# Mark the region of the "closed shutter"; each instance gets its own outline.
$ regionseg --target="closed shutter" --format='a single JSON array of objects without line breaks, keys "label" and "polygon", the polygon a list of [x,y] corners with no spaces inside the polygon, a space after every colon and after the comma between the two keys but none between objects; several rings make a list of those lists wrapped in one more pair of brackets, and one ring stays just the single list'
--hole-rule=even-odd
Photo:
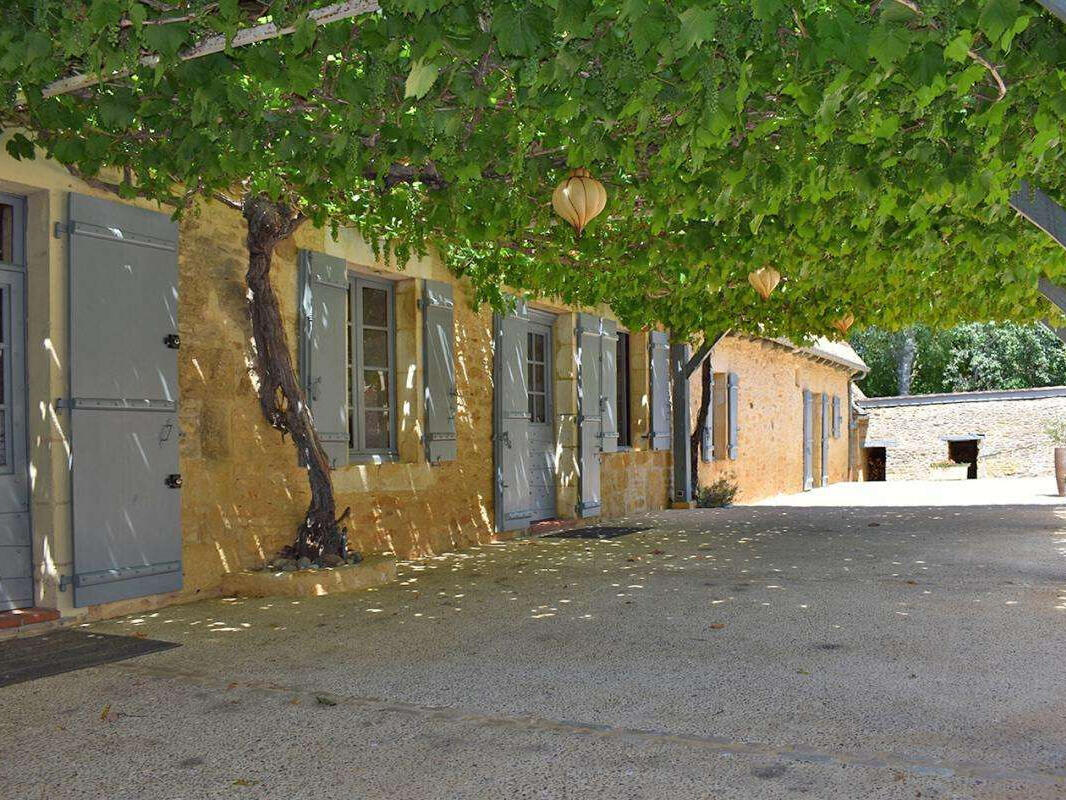
[{"label": "closed shutter", "polygon": [[426,280],[424,284],[423,300],[425,435],[426,456],[430,464],[457,459],[457,447],[455,420],[457,395],[456,390],[454,356],[454,304],[452,286],[446,283]]},{"label": "closed shutter", "polygon": [[601,344],[602,340],[602,319],[581,312],[577,316],[578,372],[578,417],[579,439],[579,500],[577,511],[579,517],[597,516],[601,510],[600,473],[602,390]]},{"label": "closed shutter", "polygon": [[842,432],[841,399],[839,396],[833,396],[832,401],[833,425],[833,438],[840,438]]},{"label": "closed shutter", "polygon": [[300,359],[301,377],[319,439],[333,469],[347,465],[350,445],[348,390],[348,284],[346,262],[341,258],[306,250],[300,252],[301,298],[301,336]]},{"label": "closed shutter", "polygon": [[821,485],[824,486],[828,485],[828,472],[830,429],[830,409],[829,396],[823,392],[821,395],[822,432],[821,449]]},{"label": "closed shutter", "polygon": [[182,584],[182,542],[178,431],[178,226],[168,215],[71,193],[69,200],[70,340],[70,414],[71,438],[74,605],[79,607],[179,590]]},{"label": "closed shutter", "polygon": [[813,400],[812,393],[808,390],[803,390],[803,490],[809,490],[813,488]]},{"label": "closed shutter", "polygon": [[701,434],[701,460],[706,463],[712,462],[713,458],[714,398],[714,377],[708,360],[703,367],[706,372],[705,379],[709,381],[707,412]]},{"label": "closed shutter", "polygon": [[728,375],[728,415],[729,419],[728,438],[728,458],[734,461],[738,456],[738,433],[739,429],[738,414],[738,392],[739,378],[737,374],[731,371]]},{"label": "closed shutter", "polygon": [[618,386],[617,373],[617,322],[603,318],[600,337],[601,387],[600,401],[601,405],[601,451],[606,452],[615,452],[618,446],[617,393]]},{"label": "closed shutter", "polygon": [[669,337],[665,332],[651,331],[649,336],[650,392],[650,424],[649,437],[652,450],[666,450],[670,448],[671,436],[669,398]]}]

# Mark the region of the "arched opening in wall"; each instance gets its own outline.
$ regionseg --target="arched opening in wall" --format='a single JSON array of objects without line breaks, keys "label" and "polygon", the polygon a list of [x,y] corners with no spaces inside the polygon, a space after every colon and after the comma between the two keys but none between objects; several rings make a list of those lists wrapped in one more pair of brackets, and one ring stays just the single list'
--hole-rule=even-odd
[{"label": "arched opening in wall", "polygon": [[978,465],[979,447],[982,436],[978,435],[967,435],[963,436],[941,437],[948,445],[948,460],[957,465],[967,464],[967,479],[976,479],[978,475]]},{"label": "arched opening in wall", "polygon": [[863,448],[865,463],[864,477],[866,481],[886,481],[886,473],[887,451],[885,446],[867,446]]}]

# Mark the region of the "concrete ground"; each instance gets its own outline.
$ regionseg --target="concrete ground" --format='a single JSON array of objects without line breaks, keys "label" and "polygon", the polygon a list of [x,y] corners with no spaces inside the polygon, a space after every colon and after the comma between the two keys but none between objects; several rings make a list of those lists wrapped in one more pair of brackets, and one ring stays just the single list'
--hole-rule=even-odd
[{"label": "concrete ground", "polygon": [[1054,476],[1033,478],[993,478],[973,480],[917,480],[862,483],[838,483],[813,491],[790,495],[781,495],[760,501],[754,505],[767,506],[873,507],[880,506],[970,506],[993,505],[1062,505],[1066,500],[1058,496]]},{"label": "concrete ground", "polygon": [[[376,591],[310,600],[216,600],[93,626],[97,630],[173,640],[184,646],[141,658],[0,689],[0,794],[5,798],[616,798],[1066,798],[1066,508],[1051,505],[814,508],[776,506],[659,513],[633,519],[652,529],[609,541],[546,539],[483,547],[403,567],[400,582]],[[856,502],[865,488],[843,489]]]}]

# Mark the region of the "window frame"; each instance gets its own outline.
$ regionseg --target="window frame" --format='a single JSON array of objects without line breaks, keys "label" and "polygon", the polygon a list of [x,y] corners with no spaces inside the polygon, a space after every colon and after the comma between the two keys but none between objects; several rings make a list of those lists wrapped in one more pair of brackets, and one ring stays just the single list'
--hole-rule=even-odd
[{"label": "window frame", "polygon": [[[526,375],[527,387],[527,406],[530,424],[548,424],[552,419],[550,378],[550,368],[551,328],[537,329],[535,325],[530,325],[527,329]],[[543,358],[539,361],[535,359],[532,345],[536,336],[543,340]],[[536,419],[534,400],[537,396],[543,397],[543,405],[544,419]],[[533,389],[533,371],[540,369],[544,387],[540,390]]]},{"label": "window frame", "polygon": [[[396,310],[394,282],[348,271],[348,312],[347,316],[349,451],[350,461],[392,460],[398,457],[396,387]],[[384,370],[388,378],[388,392],[387,405],[389,445],[385,448],[370,448],[365,445],[366,425],[365,391],[357,391],[357,387],[363,388],[364,357],[363,350],[363,333],[366,328],[386,331],[388,364]],[[386,291],[387,319],[385,326],[365,326],[363,319],[363,288],[377,289]],[[368,369],[381,369],[373,366]]]}]

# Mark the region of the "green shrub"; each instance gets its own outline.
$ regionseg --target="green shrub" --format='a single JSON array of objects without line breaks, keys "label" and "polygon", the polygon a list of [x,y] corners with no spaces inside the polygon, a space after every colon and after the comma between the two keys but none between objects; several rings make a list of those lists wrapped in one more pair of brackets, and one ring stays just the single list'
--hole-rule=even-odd
[{"label": "green shrub", "polygon": [[709,486],[702,486],[698,488],[696,496],[697,506],[701,508],[716,508],[731,505],[738,491],[738,487],[733,475],[729,474],[719,477]]},{"label": "green shrub", "polygon": [[1046,429],[1046,433],[1051,439],[1056,446],[1066,446],[1066,421],[1057,420],[1050,423]]}]

